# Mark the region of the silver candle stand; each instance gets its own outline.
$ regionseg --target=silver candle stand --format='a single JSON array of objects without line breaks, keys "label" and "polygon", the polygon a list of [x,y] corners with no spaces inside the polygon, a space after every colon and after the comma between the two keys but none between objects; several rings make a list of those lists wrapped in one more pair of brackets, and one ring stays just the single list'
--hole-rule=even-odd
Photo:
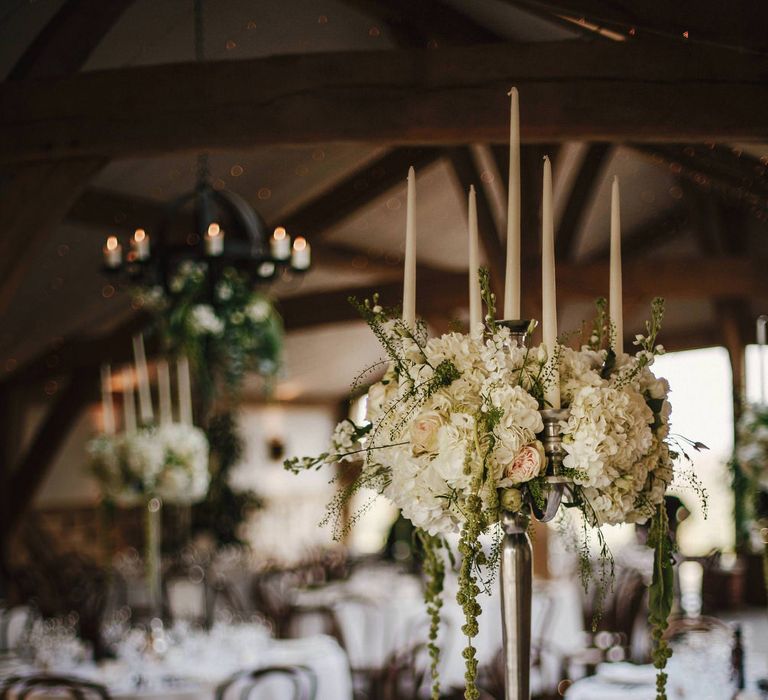
[{"label": "silver candle stand", "polygon": [[[568,479],[560,475],[564,453],[559,422],[568,418],[569,409],[544,409],[540,411],[544,425],[541,437],[546,457],[546,486],[543,505],[526,501],[519,512],[502,511],[501,524],[505,534],[502,546],[501,561],[502,622],[505,671],[505,700],[530,700],[531,621],[533,554],[528,529],[532,517],[540,522],[549,522],[557,514]],[[526,347],[531,324],[528,320],[499,321],[499,325],[510,329],[510,338],[520,346]]]}]

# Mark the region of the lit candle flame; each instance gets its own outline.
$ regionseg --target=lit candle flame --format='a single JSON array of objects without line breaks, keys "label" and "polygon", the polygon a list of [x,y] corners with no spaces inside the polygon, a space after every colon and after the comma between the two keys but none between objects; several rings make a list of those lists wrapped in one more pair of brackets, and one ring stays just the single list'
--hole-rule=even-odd
[{"label": "lit candle flame", "polygon": [[221,231],[219,224],[214,222],[209,225],[208,230],[208,237],[214,237],[220,235]]},{"label": "lit candle flame", "polygon": [[[283,240],[287,235],[285,227],[280,226],[275,229],[273,236],[275,240]],[[295,248],[295,243],[294,246]]]},{"label": "lit candle flame", "polygon": [[143,241],[146,237],[146,233],[144,229],[137,229],[134,234],[134,239],[137,243]]},{"label": "lit candle flame", "polygon": [[306,239],[302,237],[297,237],[294,242],[293,245],[294,250],[300,251],[305,249],[307,245]]},{"label": "lit candle flame", "polygon": [[109,236],[107,240],[106,246],[109,251],[113,251],[117,249],[119,244],[118,245],[118,240],[116,236]]}]

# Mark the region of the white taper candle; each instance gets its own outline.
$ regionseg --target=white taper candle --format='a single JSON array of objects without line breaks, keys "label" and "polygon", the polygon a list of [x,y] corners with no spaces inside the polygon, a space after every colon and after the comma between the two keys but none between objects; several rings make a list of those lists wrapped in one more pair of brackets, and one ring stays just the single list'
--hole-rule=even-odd
[{"label": "white taper candle", "polygon": [[516,88],[512,88],[509,94],[511,98],[509,170],[507,222],[507,251],[505,277],[503,318],[509,320],[521,319],[521,261],[520,256],[521,220],[520,149],[519,114],[519,105],[518,92]]},{"label": "white taper candle", "polygon": [[414,168],[410,167],[408,172],[407,189],[406,231],[403,300],[403,320],[406,326],[412,329],[415,327],[416,315],[415,291],[416,279],[416,237],[415,208],[416,204],[415,173]]},{"label": "white taper candle", "polygon": [[193,425],[193,420],[190,373],[189,362],[187,356],[180,356],[177,361],[177,378],[179,398],[179,406],[180,422],[189,425]]},{"label": "white taper candle", "polygon": [[623,353],[623,319],[621,241],[619,177],[614,176],[612,184],[610,231],[610,269],[609,292],[609,317],[615,333],[613,348],[617,354]]},{"label": "white taper candle", "polygon": [[158,362],[157,368],[159,404],[160,423],[166,425],[173,422],[172,409],[171,388],[169,364],[167,360],[163,359]]},{"label": "white taper candle", "polygon": [[758,317],[756,328],[758,348],[759,387],[760,406],[766,407],[765,357],[766,339],[766,324],[768,324],[768,316],[762,315]]},{"label": "white taper candle", "polygon": [[470,322],[470,331],[474,330],[482,321],[482,307],[479,276],[479,256],[478,223],[475,185],[471,185],[469,193],[468,203],[469,259],[469,300]]},{"label": "white taper candle", "polygon": [[[543,341],[552,362],[557,343],[556,275],[555,268],[554,228],[551,164],[549,158],[545,156],[543,173],[542,216],[542,323]],[[553,375],[546,388],[545,395],[546,402],[553,408],[560,408],[559,372],[557,366],[553,364]]]},{"label": "white taper candle", "polygon": [[115,421],[111,382],[111,372],[110,365],[105,363],[101,367],[101,384],[102,404],[103,426],[103,432],[109,435],[115,434]]},{"label": "white taper candle", "polygon": [[137,379],[139,398],[139,406],[140,416],[142,424],[151,423],[154,417],[149,380],[143,336],[142,334],[133,335],[133,348]]},{"label": "white taper candle", "polygon": [[129,433],[135,433],[137,428],[134,389],[134,373],[130,370],[123,373],[123,412],[124,432]]}]

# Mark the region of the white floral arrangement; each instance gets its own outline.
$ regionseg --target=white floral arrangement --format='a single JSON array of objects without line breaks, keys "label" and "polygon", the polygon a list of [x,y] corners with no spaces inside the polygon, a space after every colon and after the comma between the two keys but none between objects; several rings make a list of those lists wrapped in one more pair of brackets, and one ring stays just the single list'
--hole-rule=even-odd
[{"label": "white floral arrangement", "polygon": [[190,357],[199,375],[213,375],[214,370],[219,372],[230,386],[240,386],[246,370],[253,370],[265,376],[273,375],[279,367],[283,332],[281,319],[269,297],[252,287],[248,277],[231,267],[225,268],[212,289],[207,264],[187,260],[181,263],[170,278],[167,291],[160,286],[137,289],[136,293],[137,303],[155,313],[166,345],[172,353],[183,353]]},{"label": "white floral arrangement", "polygon": [[123,506],[139,505],[154,497],[171,504],[191,504],[203,499],[208,491],[210,476],[208,465],[209,451],[208,441],[203,431],[196,427],[180,423],[170,423],[165,425],[143,427],[131,432],[122,432],[114,435],[102,434],[91,440],[87,447],[91,460],[91,472],[98,482],[105,497]]},{"label": "white floral arrangement", "polygon": [[[636,336],[637,355],[616,354],[610,349],[611,325],[606,319],[604,299],[599,302],[597,319],[586,344],[576,351],[559,344],[551,357],[544,346],[527,348],[516,343],[507,328],[496,322],[486,271],[480,270],[488,313],[485,323],[466,333],[451,333],[429,339],[422,324],[412,331],[394,310],[384,310],[376,299],[355,304],[387,352],[385,376],[369,388],[366,420],[361,425],[345,419],[336,428],[329,451],[319,456],[286,461],[286,468],[296,472],[335,463],[360,465],[359,477],[332,502],[328,513],[340,525],[345,503],[362,487],[371,488],[390,499],[415,526],[425,551],[426,603],[432,622],[430,650],[434,683],[432,697],[439,698],[437,631],[446,559],[439,553],[449,548],[445,535],[460,532],[459,602],[465,611],[466,699],[477,698],[477,661],[471,641],[478,631],[478,594],[498,569],[501,511],[515,512],[543,505],[547,489],[548,465],[539,433],[544,429],[540,410],[548,407],[545,397],[553,382],[558,380],[564,407],[570,409],[569,417],[560,424],[566,455],[559,475],[570,479],[566,505],[581,511],[586,525],[598,528],[604,524],[652,522],[649,543],[655,549],[656,563],[651,593],[651,614],[662,693],[665,677],[662,670],[669,652],[661,637],[672,604],[671,549],[663,497],[675,474],[675,460],[683,452],[669,434],[669,384],[650,370],[655,356],[664,351],[655,341],[663,313],[663,301],[655,300],[645,334]],[[495,535],[497,545],[488,557],[478,539],[485,532]]]},{"label": "white floral arrangement", "polygon": [[761,490],[768,491],[768,407],[757,404],[747,404],[744,409],[738,424],[738,445],[736,456],[739,467],[755,486]]}]

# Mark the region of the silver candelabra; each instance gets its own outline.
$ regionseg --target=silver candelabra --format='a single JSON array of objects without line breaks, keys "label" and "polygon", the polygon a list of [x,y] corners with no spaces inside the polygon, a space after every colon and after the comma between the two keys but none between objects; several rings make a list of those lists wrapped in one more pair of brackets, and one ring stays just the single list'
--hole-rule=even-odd
[{"label": "silver candelabra", "polygon": [[[570,409],[544,409],[540,411],[544,425],[541,437],[546,457],[546,485],[543,503],[525,502],[519,512],[503,511],[501,518],[501,524],[505,534],[502,548],[501,563],[501,581],[503,636],[505,671],[505,700],[530,700],[531,624],[533,555],[528,529],[532,517],[540,522],[549,522],[557,514],[568,480],[560,474],[564,455],[560,422],[568,417]],[[510,330],[511,340],[524,347],[527,343],[530,326],[530,321],[518,320],[499,322]]]}]

